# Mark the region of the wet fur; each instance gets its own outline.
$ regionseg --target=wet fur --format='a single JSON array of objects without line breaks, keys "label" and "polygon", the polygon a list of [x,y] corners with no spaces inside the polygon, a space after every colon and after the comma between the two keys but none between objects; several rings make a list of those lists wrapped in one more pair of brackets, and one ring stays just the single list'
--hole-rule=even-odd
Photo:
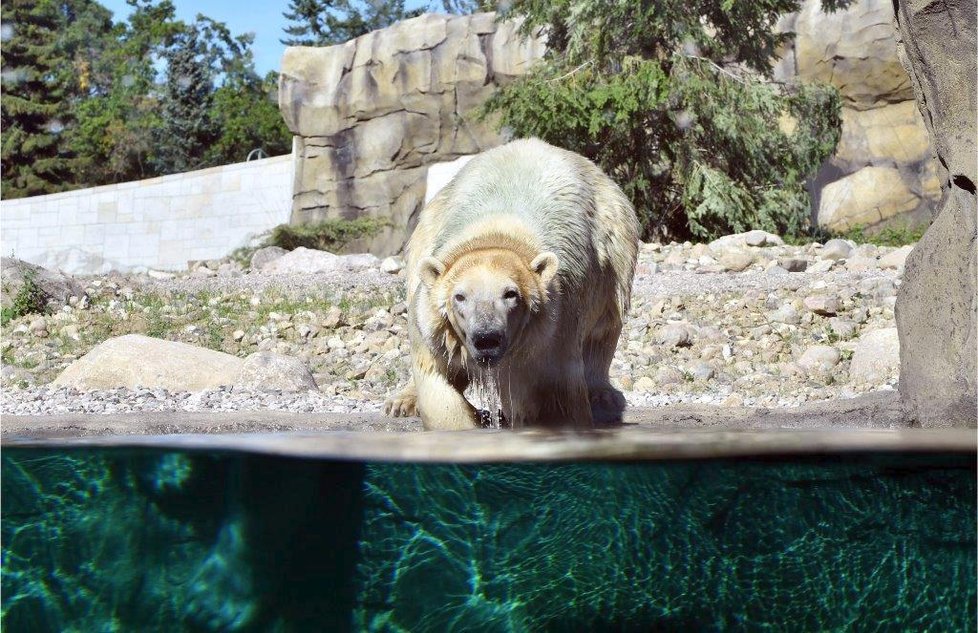
[{"label": "wet fur", "polygon": [[[477,411],[461,396],[471,377],[479,374],[458,334],[449,308],[450,280],[469,266],[491,266],[505,269],[515,281],[530,307],[526,321],[496,370],[504,414],[514,428],[539,425],[591,428],[597,416],[605,423],[620,415],[625,401],[608,381],[608,371],[628,307],[638,245],[638,223],[632,207],[618,187],[600,170],[584,158],[530,138],[487,151],[470,161],[424,210],[407,248],[407,282],[409,329],[412,351],[412,380],[404,390],[388,402],[388,414],[401,415],[421,414],[426,429],[457,429],[478,427]],[[555,278],[544,288],[529,269],[530,262],[543,251],[555,252],[560,263]],[[445,264],[444,275],[429,289],[420,279],[419,262],[430,255]]]}]

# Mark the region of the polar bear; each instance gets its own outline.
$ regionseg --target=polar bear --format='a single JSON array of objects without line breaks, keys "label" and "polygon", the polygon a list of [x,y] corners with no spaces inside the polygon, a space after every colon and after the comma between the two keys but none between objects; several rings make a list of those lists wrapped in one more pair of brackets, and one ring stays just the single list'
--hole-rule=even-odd
[{"label": "polar bear", "polygon": [[426,430],[470,429],[480,426],[480,416],[463,394],[473,378],[489,370],[495,378],[504,419],[514,428],[538,426],[590,429],[594,424],[620,420],[625,398],[610,383],[609,370],[628,307],[638,248],[639,224],[632,205],[617,185],[589,160],[536,139],[523,139],[492,149],[473,158],[423,210],[407,248],[407,298],[413,374],[408,385],[385,405],[389,416],[420,415]]}]

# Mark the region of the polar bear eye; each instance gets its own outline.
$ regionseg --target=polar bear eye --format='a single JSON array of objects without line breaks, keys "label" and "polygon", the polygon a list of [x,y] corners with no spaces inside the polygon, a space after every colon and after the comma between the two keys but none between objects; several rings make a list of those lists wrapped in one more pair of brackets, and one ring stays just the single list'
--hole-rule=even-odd
[{"label": "polar bear eye", "polygon": [[460,303],[464,302],[466,298],[464,294],[460,293],[458,293],[454,295],[454,300],[459,303]]},{"label": "polar bear eye", "polygon": [[503,294],[503,298],[507,300],[516,300],[519,296],[517,290],[509,289]]}]

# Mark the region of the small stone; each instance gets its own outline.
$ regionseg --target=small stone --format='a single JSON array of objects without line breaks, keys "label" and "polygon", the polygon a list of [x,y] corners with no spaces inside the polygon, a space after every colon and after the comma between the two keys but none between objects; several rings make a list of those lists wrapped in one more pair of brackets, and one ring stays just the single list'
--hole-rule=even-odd
[{"label": "small stone", "polygon": [[69,324],[64,326],[61,330],[61,335],[66,338],[76,341],[80,341],[80,331],[78,326],[73,324]]},{"label": "small stone", "polygon": [[778,323],[782,323],[792,325],[798,325],[801,321],[801,316],[795,308],[789,305],[785,305],[777,310],[768,313],[767,316],[768,321]]},{"label": "small stone", "polygon": [[327,313],[322,322],[323,327],[329,329],[334,329],[339,326],[345,324],[343,318],[342,310],[338,306],[333,306]]},{"label": "small stone", "polygon": [[862,272],[875,269],[878,267],[878,261],[872,257],[868,257],[854,256],[846,261],[845,268],[851,272]]},{"label": "small stone", "polygon": [[838,299],[832,296],[822,295],[812,295],[804,299],[804,304],[807,309],[816,314],[823,316],[833,316],[839,312],[839,304]]},{"label": "small stone", "polygon": [[744,400],[743,396],[736,392],[730,394],[720,402],[720,405],[724,407],[740,407],[744,406]]},{"label": "small stone", "polygon": [[681,324],[668,324],[659,329],[656,335],[656,342],[669,348],[686,347],[692,345],[692,337],[688,327]]},{"label": "small stone", "polygon": [[391,256],[386,258],[380,263],[380,271],[390,274],[399,274],[405,265],[404,259],[399,256]]},{"label": "small stone", "polygon": [[40,317],[32,319],[29,323],[29,330],[36,336],[44,338],[48,336],[47,324],[44,318]]},{"label": "small stone", "polygon": [[697,363],[691,368],[690,373],[696,381],[704,381],[704,382],[712,379],[715,375],[715,371],[713,367],[707,363],[703,362],[701,363]]},{"label": "small stone", "polygon": [[234,341],[239,342],[243,340],[245,336],[245,332],[241,329],[237,329],[232,333],[232,337]]},{"label": "small stone", "polygon": [[825,273],[830,271],[835,265],[835,261],[831,260],[819,260],[808,267],[807,272],[816,273]]},{"label": "small stone", "polygon": [[286,249],[276,246],[269,246],[258,249],[254,252],[250,260],[250,268],[253,270],[261,270],[264,266],[288,253]]},{"label": "small stone", "polygon": [[753,254],[740,250],[730,250],[721,254],[719,258],[719,263],[725,270],[733,272],[740,272],[751,266],[755,259]]},{"label": "small stone", "polygon": [[675,367],[667,366],[661,367],[656,371],[655,381],[660,385],[678,384],[684,382],[685,379],[683,373]]},{"label": "small stone", "polygon": [[850,257],[853,251],[853,247],[846,240],[838,239],[831,239],[823,246],[819,254],[822,259],[834,261],[842,259],[846,259]]},{"label": "small stone", "polygon": [[830,330],[841,339],[845,340],[851,338],[855,333],[857,329],[857,325],[849,320],[838,318],[833,318],[829,320]]},{"label": "small stone", "polygon": [[634,382],[634,391],[639,392],[651,392],[655,390],[656,384],[654,380],[647,376],[643,376]]},{"label": "small stone", "polygon": [[841,361],[841,354],[838,349],[830,346],[818,345],[807,348],[797,362],[803,368],[809,370],[817,370],[826,371],[836,366]]},{"label": "small stone", "polygon": [[795,257],[784,257],[778,259],[778,266],[783,269],[789,272],[803,272],[807,269],[808,263],[806,259]]},{"label": "small stone", "polygon": [[907,258],[913,249],[914,246],[906,245],[880,258],[879,263],[880,268],[887,269],[903,269]]},{"label": "small stone", "polygon": [[176,274],[169,272],[157,270],[150,269],[147,273],[148,277],[158,280],[168,280],[176,278]]},{"label": "small stone", "polygon": [[747,246],[760,247],[767,245],[769,243],[768,238],[768,233],[761,230],[754,230],[744,233],[744,241]]},{"label": "small stone", "polygon": [[854,350],[850,368],[850,380],[855,383],[864,383],[877,384],[883,382],[891,375],[897,375],[899,368],[900,346],[896,328],[884,328],[864,333],[859,339]]}]

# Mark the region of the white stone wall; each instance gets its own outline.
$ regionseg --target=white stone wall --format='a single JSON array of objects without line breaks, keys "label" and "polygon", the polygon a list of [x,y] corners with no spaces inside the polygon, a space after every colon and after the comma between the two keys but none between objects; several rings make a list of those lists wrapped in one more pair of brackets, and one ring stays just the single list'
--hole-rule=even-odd
[{"label": "white stone wall", "polygon": [[188,261],[220,258],[248,242],[250,238],[289,220],[292,204],[293,156],[287,155],[144,180],[0,202],[0,252],[43,266],[77,274],[148,268],[167,270],[186,269]]}]

